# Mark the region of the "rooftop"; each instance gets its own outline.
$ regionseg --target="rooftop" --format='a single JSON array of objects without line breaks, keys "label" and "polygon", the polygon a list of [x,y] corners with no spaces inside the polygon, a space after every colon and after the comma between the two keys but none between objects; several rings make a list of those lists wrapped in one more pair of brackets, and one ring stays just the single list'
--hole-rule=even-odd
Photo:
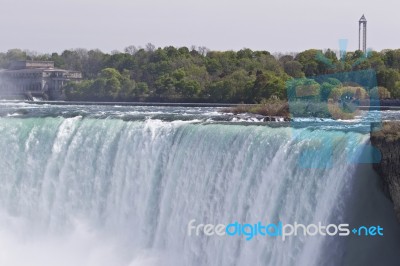
[{"label": "rooftop", "polygon": [[9,68],[11,70],[32,69],[42,68],[54,68],[54,62],[52,61],[35,61],[25,60],[23,61],[16,61],[12,62]]},{"label": "rooftop", "polygon": [[360,22],[367,22],[367,21],[364,14],[363,14],[359,21]]}]

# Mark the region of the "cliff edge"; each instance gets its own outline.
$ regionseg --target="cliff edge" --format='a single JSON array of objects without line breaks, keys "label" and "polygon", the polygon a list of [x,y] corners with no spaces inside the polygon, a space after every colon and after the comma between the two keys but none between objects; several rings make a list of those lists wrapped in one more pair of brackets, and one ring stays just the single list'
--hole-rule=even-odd
[{"label": "cliff edge", "polygon": [[378,172],[383,179],[384,187],[385,192],[389,195],[394,204],[396,215],[399,222],[400,222],[400,122],[384,122],[381,128],[373,128],[371,135],[371,144],[380,150],[382,155],[382,159],[380,163],[374,165],[374,169]]}]

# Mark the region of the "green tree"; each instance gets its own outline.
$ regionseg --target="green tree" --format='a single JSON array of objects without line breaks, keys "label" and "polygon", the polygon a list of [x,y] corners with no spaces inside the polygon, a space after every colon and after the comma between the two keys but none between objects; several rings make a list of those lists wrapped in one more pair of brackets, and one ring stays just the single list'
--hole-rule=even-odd
[{"label": "green tree", "polygon": [[302,79],[293,79],[287,82],[288,99],[292,101],[298,100],[315,101],[319,101],[320,99],[320,91],[321,87],[319,83],[318,83],[313,79],[304,78]]},{"label": "green tree", "polygon": [[301,63],[297,61],[288,61],[284,63],[284,71],[290,76],[294,78],[300,78],[304,77],[304,74],[302,70],[303,67]]},{"label": "green tree", "polygon": [[387,88],[393,97],[400,97],[400,74],[397,70],[393,69],[384,69],[386,70],[379,71],[377,74],[378,85]]}]

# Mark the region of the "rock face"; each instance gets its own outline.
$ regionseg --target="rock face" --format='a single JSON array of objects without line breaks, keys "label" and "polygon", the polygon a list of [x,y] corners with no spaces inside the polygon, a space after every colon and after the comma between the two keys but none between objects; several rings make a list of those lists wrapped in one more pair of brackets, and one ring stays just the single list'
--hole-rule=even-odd
[{"label": "rock face", "polygon": [[371,144],[380,150],[382,155],[382,159],[380,163],[374,165],[375,170],[379,173],[383,180],[385,192],[389,195],[394,204],[396,215],[399,222],[400,222],[400,122],[385,122],[380,129],[371,133]]}]

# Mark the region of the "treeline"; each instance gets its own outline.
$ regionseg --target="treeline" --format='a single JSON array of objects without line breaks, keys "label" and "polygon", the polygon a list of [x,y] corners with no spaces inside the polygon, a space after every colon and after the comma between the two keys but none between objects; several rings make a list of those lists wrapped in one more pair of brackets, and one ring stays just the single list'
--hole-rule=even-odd
[{"label": "treeline", "polygon": [[312,49],[296,54],[273,55],[266,51],[253,51],[249,49],[243,49],[239,51],[211,51],[203,47],[171,47],[157,48],[149,43],[146,48],[128,47],[122,52],[103,53],[99,50],[90,50],[82,49],[66,50],[62,53],[42,54],[14,49],[0,55],[0,68],[7,68],[12,60],[47,60],[56,62],[54,67],[80,71],[83,73],[84,81],[65,85],[65,93],[68,100],[129,101],[171,101],[256,103],[269,98],[287,99],[287,86],[293,78],[302,84],[313,84],[313,90],[324,100],[328,99],[331,91],[336,87],[350,84],[342,84],[336,80],[318,84],[318,77],[322,75],[372,69],[376,71],[378,88],[367,88],[367,90],[375,89],[374,93],[379,93],[381,98],[400,98],[400,50],[386,50],[379,52],[374,51],[364,54],[360,51],[349,52],[340,56],[330,50],[323,51]]}]

